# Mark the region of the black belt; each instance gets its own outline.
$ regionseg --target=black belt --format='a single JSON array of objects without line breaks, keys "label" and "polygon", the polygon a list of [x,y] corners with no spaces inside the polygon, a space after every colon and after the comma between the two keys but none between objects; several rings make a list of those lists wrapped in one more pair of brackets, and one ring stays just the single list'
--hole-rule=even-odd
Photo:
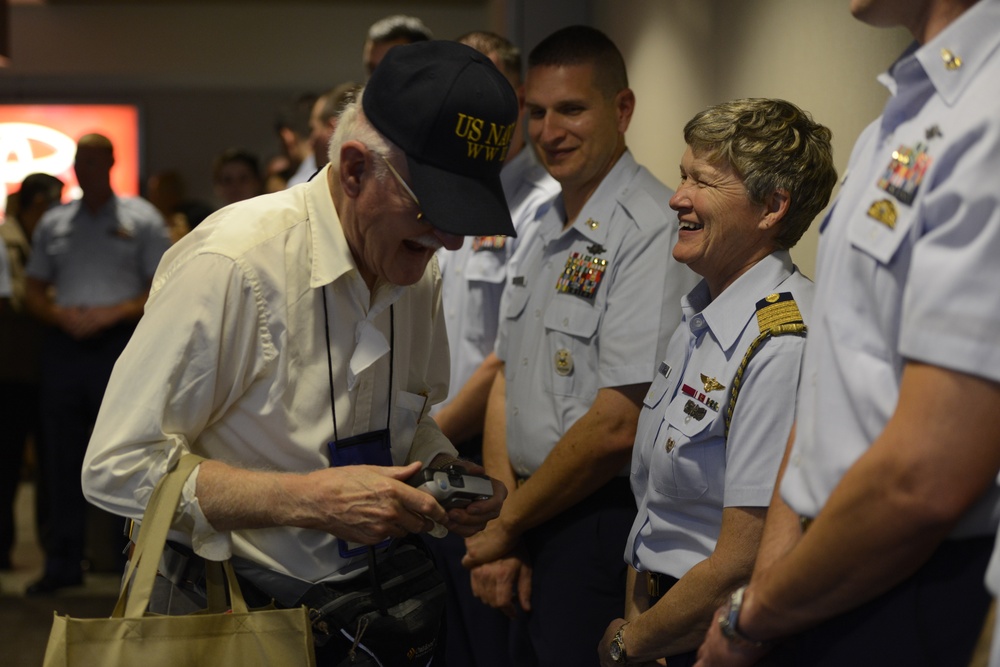
[{"label": "black belt", "polygon": [[649,604],[651,608],[657,602],[677,583],[678,579],[669,575],[646,571],[647,592],[649,599]]}]

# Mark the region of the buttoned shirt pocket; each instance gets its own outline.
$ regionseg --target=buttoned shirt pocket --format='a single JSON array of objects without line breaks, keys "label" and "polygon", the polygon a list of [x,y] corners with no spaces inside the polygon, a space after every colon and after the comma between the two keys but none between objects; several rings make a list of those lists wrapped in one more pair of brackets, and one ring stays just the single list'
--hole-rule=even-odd
[{"label": "buttoned shirt pocket", "polygon": [[876,187],[870,187],[868,197],[871,201],[867,215],[855,217],[851,222],[847,235],[852,246],[865,253],[881,264],[889,264],[902,243],[908,236],[917,216],[912,206],[901,203],[887,192]]},{"label": "buttoned shirt pocket", "polygon": [[633,489],[638,490],[644,490],[648,481],[648,472],[650,465],[650,460],[659,428],[662,423],[662,401],[673,383],[660,373],[656,373],[644,399],[638,422],[631,466],[631,474]]},{"label": "buttoned shirt pocket", "polygon": [[465,267],[465,280],[467,287],[467,312],[480,313],[478,317],[466,318],[464,322],[464,335],[466,339],[478,343],[487,340],[490,344],[495,337],[497,328],[497,317],[505,279],[504,252],[495,250],[483,250],[472,253]]},{"label": "buttoned shirt pocket", "polygon": [[651,482],[658,492],[668,497],[686,500],[696,500],[708,492],[710,480],[719,474],[713,467],[725,465],[725,443],[722,432],[724,419],[716,412],[709,410],[700,421],[684,413],[684,407],[688,402],[685,396],[677,396],[667,409],[665,422],[657,438],[656,445],[651,455],[650,474]]},{"label": "buttoned shirt pocket", "polygon": [[393,460],[396,465],[404,465],[409,451],[420,419],[427,401],[427,396],[404,391],[397,391],[396,395],[391,424],[392,424],[391,433]]},{"label": "buttoned shirt pocket", "polygon": [[512,285],[506,289],[505,295],[506,301],[504,309],[504,316],[508,319],[519,319],[523,312],[530,296],[530,292],[526,287],[518,285]]},{"label": "buttoned shirt pocket", "polygon": [[550,303],[544,317],[550,369],[551,389],[554,395],[583,397],[594,391],[598,384],[599,373],[595,343],[596,331],[600,322],[601,312],[588,303],[581,302],[577,297],[569,296],[561,297],[557,296]]}]

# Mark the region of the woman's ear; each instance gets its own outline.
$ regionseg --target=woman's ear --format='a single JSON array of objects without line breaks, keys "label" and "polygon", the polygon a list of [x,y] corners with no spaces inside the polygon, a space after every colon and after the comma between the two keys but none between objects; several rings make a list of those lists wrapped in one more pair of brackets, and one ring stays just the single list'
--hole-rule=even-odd
[{"label": "woman's ear", "polygon": [[790,203],[790,197],[788,191],[783,189],[779,189],[774,191],[766,197],[764,202],[765,210],[760,224],[761,228],[766,229],[774,228],[787,213]]}]

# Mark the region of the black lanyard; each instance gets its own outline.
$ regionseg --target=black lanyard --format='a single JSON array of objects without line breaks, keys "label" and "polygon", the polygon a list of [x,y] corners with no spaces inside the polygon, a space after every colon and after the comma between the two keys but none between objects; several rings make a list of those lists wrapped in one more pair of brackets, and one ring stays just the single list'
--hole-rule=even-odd
[{"label": "black lanyard", "polygon": [[[325,288],[321,288],[324,310],[324,318],[328,364],[328,371],[331,405],[335,441],[339,441],[337,430],[337,423],[335,407],[335,393],[334,386],[328,308]],[[392,392],[394,357],[394,306],[390,304],[390,357],[389,380],[389,399],[387,407],[387,417],[386,430],[389,431],[392,408]]]}]

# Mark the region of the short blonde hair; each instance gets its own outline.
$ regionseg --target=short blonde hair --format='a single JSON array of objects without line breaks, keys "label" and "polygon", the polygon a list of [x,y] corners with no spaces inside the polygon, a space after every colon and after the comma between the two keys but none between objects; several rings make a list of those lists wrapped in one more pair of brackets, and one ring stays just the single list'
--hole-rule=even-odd
[{"label": "short blonde hair", "polygon": [[814,219],[828,203],[837,178],[832,158],[831,130],[813,121],[809,114],[787,101],[776,99],[746,98],[715,105],[698,113],[684,127],[684,139],[694,152],[710,162],[726,162],[743,181],[751,201],[763,205],[767,197],[777,190],[785,190],[789,196],[789,207],[776,240],[780,247],[788,249],[795,245]]}]

